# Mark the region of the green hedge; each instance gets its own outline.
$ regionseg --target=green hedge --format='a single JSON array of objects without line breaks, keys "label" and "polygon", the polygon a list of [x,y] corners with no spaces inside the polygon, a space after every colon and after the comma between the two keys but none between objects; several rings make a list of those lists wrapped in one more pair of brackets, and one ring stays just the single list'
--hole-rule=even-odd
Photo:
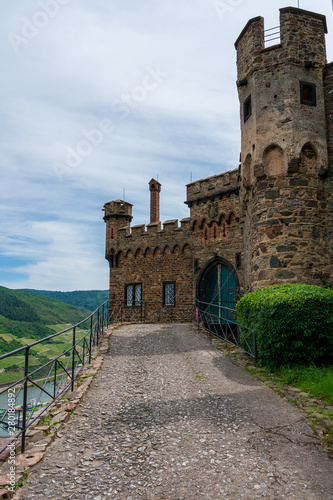
[{"label": "green hedge", "polygon": [[240,325],[250,328],[254,327],[256,337],[258,358],[262,364],[274,369],[280,366],[293,365],[327,364],[333,362],[333,290],[327,289],[312,285],[300,284],[283,284],[268,287],[249,293],[237,302],[237,318]]}]

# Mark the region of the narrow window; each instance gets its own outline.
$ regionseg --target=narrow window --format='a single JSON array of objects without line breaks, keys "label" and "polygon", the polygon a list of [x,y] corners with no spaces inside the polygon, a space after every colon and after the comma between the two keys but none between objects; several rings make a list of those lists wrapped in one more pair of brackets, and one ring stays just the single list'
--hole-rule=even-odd
[{"label": "narrow window", "polygon": [[241,267],[241,253],[236,253],[235,260],[235,265],[236,269],[240,269]]},{"label": "narrow window", "polygon": [[128,307],[132,307],[139,306],[141,305],[142,295],[142,284],[134,283],[130,284],[125,285],[125,306]]},{"label": "narrow window", "polygon": [[196,274],[198,273],[200,269],[199,264],[199,259],[194,259],[194,273]]},{"label": "narrow window", "polygon": [[251,98],[251,93],[246,99],[243,104],[243,108],[244,122],[245,122],[248,120],[252,113]]},{"label": "narrow window", "polygon": [[163,306],[168,306],[175,307],[175,282],[167,282],[163,283]]},{"label": "narrow window", "polygon": [[316,106],[316,85],[312,83],[304,82],[300,81],[300,100],[302,104],[304,104],[312,106]]}]

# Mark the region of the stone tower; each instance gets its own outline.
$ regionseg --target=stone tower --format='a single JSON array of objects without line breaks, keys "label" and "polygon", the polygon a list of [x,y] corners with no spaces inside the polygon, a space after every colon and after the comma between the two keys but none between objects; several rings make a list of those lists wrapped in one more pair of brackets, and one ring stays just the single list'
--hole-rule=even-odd
[{"label": "stone tower", "polygon": [[324,82],[326,67],[325,34],[327,30],[325,16],[295,8],[288,7],[280,10],[280,43],[266,48],[263,17],[252,18],[247,24],[236,41],[238,77],[237,82],[240,104],[241,126],[241,156],[240,175],[241,219],[243,226],[245,269],[245,285],[254,288],[285,282],[308,282],[320,285],[330,275],[328,198],[327,179],[329,174]]},{"label": "stone tower", "polygon": [[118,255],[117,253],[119,245],[120,236],[125,232],[130,231],[130,224],[132,220],[132,209],[133,205],[122,200],[117,200],[106,203],[104,206],[105,213],[104,220],[106,224],[106,258],[109,262],[110,267],[118,267],[118,262],[116,262]]}]

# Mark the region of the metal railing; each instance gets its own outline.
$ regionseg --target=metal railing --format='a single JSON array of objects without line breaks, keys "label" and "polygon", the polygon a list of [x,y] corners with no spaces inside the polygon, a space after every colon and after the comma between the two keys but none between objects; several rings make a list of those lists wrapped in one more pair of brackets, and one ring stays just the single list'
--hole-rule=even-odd
[{"label": "metal railing", "polygon": [[[106,301],[89,316],[75,325],[42,339],[0,356],[0,365],[5,360],[12,359],[12,366],[16,366],[15,362],[22,353],[24,357],[23,369],[24,375],[0,390],[0,396],[7,394],[7,406],[0,411],[0,427],[5,435],[1,436],[0,440],[5,440],[5,444],[0,445],[0,454],[21,436],[21,452],[25,452],[25,443],[27,430],[49,407],[55,401],[70,387],[74,391],[74,381],[87,363],[91,363],[92,350],[98,343],[104,329],[108,324],[109,314],[108,301]],[[52,350],[52,345],[63,343],[70,344],[69,347],[40,366],[36,366],[36,353],[41,354],[41,346],[45,345],[46,350]],[[28,402],[28,393],[31,388],[37,388],[37,397]],[[41,396],[49,400],[41,406]]]},{"label": "metal railing", "polygon": [[265,47],[272,45],[272,42],[276,40],[278,40],[278,42],[275,42],[274,45],[278,43],[280,43],[281,38],[280,35],[280,26],[276,26],[276,27],[264,30],[264,39]]},{"label": "metal railing", "polygon": [[196,319],[198,326],[202,325],[205,330],[222,339],[239,347],[253,358],[253,364],[256,365],[257,352],[256,345],[256,341],[254,329],[247,328],[242,326],[237,323],[236,310],[218,305],[214,303],[207,303],[202,301],[196,300]]}]

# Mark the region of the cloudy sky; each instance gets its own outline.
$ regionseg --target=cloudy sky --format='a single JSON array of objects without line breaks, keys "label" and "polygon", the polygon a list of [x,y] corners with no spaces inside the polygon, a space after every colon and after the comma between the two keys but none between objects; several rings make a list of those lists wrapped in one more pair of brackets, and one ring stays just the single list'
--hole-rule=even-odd
[{"label": "cloudy sky", "polygon": [[[105,202],[122,197],[134,204],[134,224],[149,223],[149,180],[157,176],[162,185],[161,202],[161,220],[187,217],[189,213],[184,203],[186,182],[238,167],[240,138],[234,43],[248,19],[261,14],[265,19],[265,28],[277,27],[280,7],[297,6],[298,1],[217,0],[0,0],[1,111],[0,132],[1,149],[0,248],[0,285],[12,288],[30,288],[54,290],[103,289],[108,288],[108,265],[104,258],[104,225],[102,208]],[[300,8],[326,14],[329,32],[332,28],[332,0],[300,0]],[[333,60],[332,33],[327,34],[328,60]]]}]

